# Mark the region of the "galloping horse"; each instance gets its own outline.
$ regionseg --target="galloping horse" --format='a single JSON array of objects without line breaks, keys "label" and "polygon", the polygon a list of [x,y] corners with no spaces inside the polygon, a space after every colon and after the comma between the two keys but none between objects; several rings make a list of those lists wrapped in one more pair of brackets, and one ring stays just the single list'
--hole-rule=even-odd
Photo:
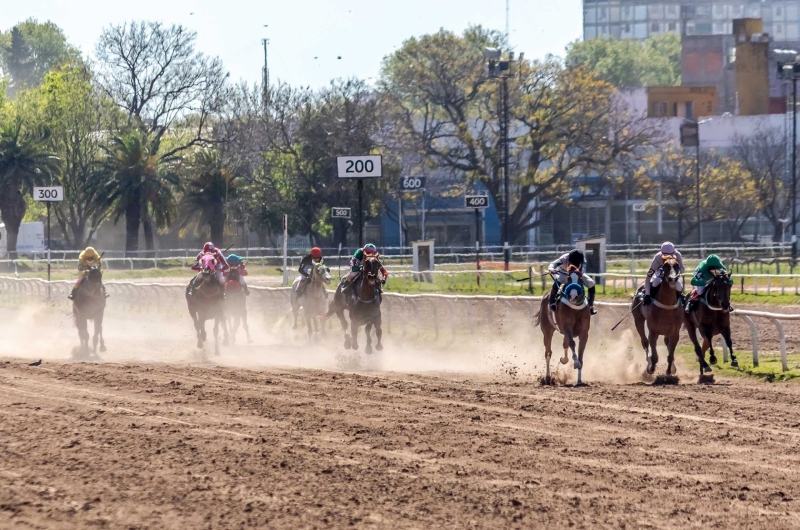
[{"label": "galloping horse", "polygon": [[[710,350],[709,362],[716,365],[717,359],[713,349],[712,339],[716,335],[721,334],[730,352],[732,367],[738,367],[738,361],[733,351],[730,327],[730,300],[732,281],[729,273],[718,272],[709,283],[700,297],[697,309],[692,313],[684,313],[684,320],[689,337],[693,344],[700,366],[700,375],[703,376],[704,372],[712,372],[711,367],[705,362],[705,351]],[[703,344],[701,349],[697,336],[698,328],[703,338]]]},{"label": "galloping horse", "polygon": [[[678,294],[681,288],[680,279],[680,266],[675,256],[671,255],[665,257],[664,264],[657,273],[662,282],[657,286],[652,286],[653,294],[651,305],[645,306],[641,304],[641,298],[644,294],[644,285],[639,288],[636,296],[631,303],[633,316],[636,328],[641,340],[647,362],[647,373],[654,374],[659,359],[657,351],[657,341],[660,336],[664,336],[664,342],[668,350],[667,365],[667,374],[672,375],[676,374],[675,357],[675,350],[679,340],[684,312]],[[650,277],[645,280],[650,282]],[[647,332],[645,328],[645,322],[647,326]]]},{"label": "galloping horse", "polygon": [[234,344],[236,341],[236,336],[239,326],[242,325],[245,331],[248,344],[253,342],[250,334],[247,316],[246,297],[240,281],[239,266],[231,266],[225,286],[226,297],[225,310],[229,321],[231,339]]},{"label": "galloping horse", "polygon": [[309,278],[310,283],[300,297],[297,293],[301,281],[301,277],[296,278],[292,285],[290,298],[294,319],[293,329],[297,329],[297,321],[299,309],[303,308],[304,316],[307,326],[308,338],[312,338],[312,320],[314,325],[313,333],[320,333],[320,318],[326,314],[326,285],[331,284],[331,277],[329,269],[322,263],[316,263],[311,268]]},{"label": "galloping horse", "polygon": [[214,319],[215,355],[219,355],[219,328],[222,324],[224,335],[224,345],[228,346],[228,327],[224,316],[223,287],[215,277],[216,261],[211,254],[205,254],[201,259],[201,271],[190,283],[186,289],[186,297],[188,309],[194,323],[197,337],[197,347],[202,348],[207,338],[205,327],[206,320]]},{"label": "galloping horse", "polygon": [[94,265],[88,271],[85,277],[80,283],[74,297],[73,304],[73,313],[81,343],[81,352],[85,354],[89,353],[89,343],[88,322],[91,319],[94,323],[93,346],[93,354],[97,357],[98,341],[100,345],[100,352],[105,352],[106,348],[104,343],[102,327],[106,300],[102,284],[102,274],[99,265]]},{"label": "galloping horse", "polygon": [[[372,340],[370,332],[374,325],[377,339],[376,349],[381,352],[383,348],[381,341],[382,337],[381,316],[381,296],[378,282],[379,262],[376,258],[371,256],[364,260],[359,278],[354,279],[349,289],[353,294],[342,292],[341,285],[338,287],[325,318],[329,317],[335,313],[338,317],[345,333],[344,349],[352,348],[354,351],[358,349],[357,335],[359,326],[366,326],[365,331],[367,342],[365,353],[372,354]],[[352,338],[347,332],[347,322],[344,317],[344,309],[348,309],[351,322],[351,330]]]},{"label": "galloping horse", "polygon": [[[568,364],[568,351],[572,351],[573,367],[578,370],[577,384],[582,385],[582,371],[584,351],[587,343],[591,320],[591,313],[585,295],[585,289],[582,282],[582,275],[577,267],[570,265],[567,272],[571,282],[562,288],[559,297],[555,312],[548,307],[549,295],[545,295],[542,300],[540,310],[534,317],[534,326],[541,326],[544,336],[546,367],[545,383],[549,385],[551,381],[550,362],[552,353],[551,344],[554,333],[557,329],[563,336],[564,357],[560,359],[561,364]],[[579,342],[577,354],[575,341],[576,337]]]}]

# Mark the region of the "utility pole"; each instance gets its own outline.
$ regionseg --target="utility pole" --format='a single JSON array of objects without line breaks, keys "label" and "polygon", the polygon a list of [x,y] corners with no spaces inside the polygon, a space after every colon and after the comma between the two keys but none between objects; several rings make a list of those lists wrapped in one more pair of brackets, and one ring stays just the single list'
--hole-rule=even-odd
[{"label": "utility pole", "polygon": [[503,162],[504,184],[504,223],[503,227],[504,253],[504,270],[509,270],[509,265],[511,253],[511,249],[509,246],[509,212],[510,208],[509,173],[509,98],[507,82],[508,76],[502,76],[503,92]]},{"label": "utility pole", "polygon": [[263,93],[262,97],[263,101],[263,105],[266,107],[269,101],[269,79],[268,56],[268,47],[269,39],[265,38],[262,41],[264,53],[264,64],[262,73]]},{"label": "utility pole", "polygon": [[796,210],[797,198],[797,192],[796,188],[797,180],[797,170],[796,166],[797,156],[797,78],[795,74],[793,77],[793,106],[792,110],[793,122],[792,161],[792,243],[791,252],[793,266],[796,262],[797,258],[797,236],[796,232],[797,222]]}]

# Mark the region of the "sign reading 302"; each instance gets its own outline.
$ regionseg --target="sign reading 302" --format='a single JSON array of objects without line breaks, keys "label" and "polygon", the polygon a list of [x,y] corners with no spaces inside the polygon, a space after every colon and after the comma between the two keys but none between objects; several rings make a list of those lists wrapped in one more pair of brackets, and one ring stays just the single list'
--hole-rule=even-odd
[{"label": "sign reading 302", "polygon": [[63,187],[59,186],[53,187],[34,187],[34,191],[33,196],[34,200],[42,202],[59,202],[64,200]]}]

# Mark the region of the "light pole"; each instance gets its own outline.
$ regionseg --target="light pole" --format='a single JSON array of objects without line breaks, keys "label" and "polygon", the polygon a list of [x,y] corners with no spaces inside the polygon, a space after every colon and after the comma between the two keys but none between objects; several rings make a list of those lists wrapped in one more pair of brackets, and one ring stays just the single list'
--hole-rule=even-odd
[{"label": "light pole", "polygon": [[511,254],[511,249],[509,243],[509,208],[510,204],[509,179],[509,99],[507,80],[510,74],[511,58],[503,60],[501,49],[493,48],[485,48],[484,56],[487,62],[488,74],[490,78],[501,79],[502,83],[502,108],[500,124],[502,140],[504,187],[503,226],[504,270],[509,270],[509,265]]},{"label": "light pole", "polygon": [[792,93],[792,123],[791,176],[792,180],[791,203],[791,217],[790,221],[792,226],[791,250],[792,264],[795,265],[797,258],[797,215],[796,211],[797,199],[797,192],[796,192],[797,180],[797,81],[800,76],[800,57],[795,50],[776,50],[776,53],[794,55],[794,59],[789,62],[778,62],[777,65],[779,78],[791,80],[793,86]]},{"label": "light pole", "polygon": [[696,147],[695,171],[696,177],[696,211],[698,227],[698,253],[702,259],[702,243],[703,239],[700,194],[700,153],[699,122],[693,120],[685,119],[684,122],[680,127],[681,145],[684,147]]}]

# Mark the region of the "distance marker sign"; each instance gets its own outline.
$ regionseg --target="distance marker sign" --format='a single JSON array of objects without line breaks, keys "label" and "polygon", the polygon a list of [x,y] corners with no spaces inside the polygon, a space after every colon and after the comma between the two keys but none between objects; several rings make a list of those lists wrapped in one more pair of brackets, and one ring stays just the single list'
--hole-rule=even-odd
[{"label": "distance marker sign", "polygon": [[378,178],[382,177],[382,159],[381,155],[368,155],[364,156],[341,156],[337,157],[338,178]]},{"label": "distance marker sign", "polygon": [[331,213],[331,218],[336,218],[351,219],[351,208],[347,207],[333,207]]},{"label": "distance marker sign", "polygon": [[53,187],[34,187],[34,192],[33,196],[34,200],[42,202],[59,202],[64,200],[63,187],[59,186]]},{"label": "distance marker sign", "polygon": [[425,189],[426,177],[402,177],[400,179],[399,186],[402,191],[414,191],[421,190]]},{"label": "distance marker sign", "polygon": [[489,208],[489,197],[485,195],[466,195],[465,198],[465,208]]}]

